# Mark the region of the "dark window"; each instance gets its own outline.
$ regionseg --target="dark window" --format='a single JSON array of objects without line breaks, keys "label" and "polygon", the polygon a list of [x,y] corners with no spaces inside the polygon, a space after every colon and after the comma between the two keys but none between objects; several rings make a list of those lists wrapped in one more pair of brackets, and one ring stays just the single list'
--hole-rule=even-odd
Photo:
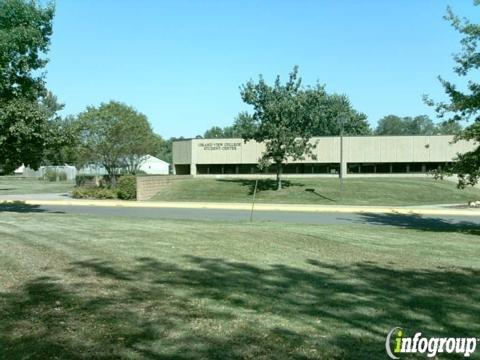
[{"label": "dark window", "polygon": [[236,165],[226,164],[228,165],[223,165],[223,174],[235,174],[236,172]]},{"label": "dark window", "polygon": [[283,165],[283,172],[286,174],[293,174],[297,173],[298,165],[296,164],[285,164],[287,165]]},{"label": "dark window", "polygon": [[432,162],[430,163],[426,163],[426,169],[427,173],[428,171],[437,170],[440,168],[441,164],[437,162]]},{"label": "dark window", "polygon": [[348,163],[347,166],[347,173],[360,173],[361,165],[362,164],[352,163]]},{"label": "dark window", "polygon": [[190,165],[175,165],[175,171],[177,175],[189,175],[190,173]]},{"label": "dark window", "polygon": [[395,173],[406,173],[407,171],[407,164],[405,163],[392,163],[392,172]]},{"label": "dark window", "polygon": [[413,163],[409,164],[409,171],[412,172],[422,172],[422,163]]},{"label": "dark window", "polygon": [[366,173],[368,174],[375,173],[375,164],[362,164],[361,167],[361,173]]},{"label": "dark window", "polygon": [[376,164],[376,173],[384,173],[382,174],[390,173],[390,164],[388,163],[378,163],[380,164]]}]

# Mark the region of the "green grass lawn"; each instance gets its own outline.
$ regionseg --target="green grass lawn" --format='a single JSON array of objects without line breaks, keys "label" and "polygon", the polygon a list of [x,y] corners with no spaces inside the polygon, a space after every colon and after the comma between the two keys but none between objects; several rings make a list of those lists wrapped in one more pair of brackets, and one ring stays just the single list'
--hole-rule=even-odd
[{"label": "green grass lawn", "polygon": [[[43,213],[34,207],[8,207],[0,211],[0,359],[142,359],[169,358],[381,359],[386,358],[384,347],[385,335],[393,326],[402,326],[409,335],[418,330],[428,336],[478,336],[480,332],[480,229],[465,224],[453,227],[434,220],[413,219],[416,229],[373,225],[312,226],[291,224],[165,221],[146,219],[109,218]],[[394,215],[364,215],[367,223],[383,223]],[[398,216],[397,222],[400,226],[406,218]]]},{"label": "green grass lawn", "polygon": [[[295,203],[318,204],[383,205],[413,205],[432,204],[465,203],[472,200],[480,200],[480,190],[476,188],[469,188],[462,190],[457,189],[454,182],[436,180],[429,178],[350,178],[344,180],[344,189],[343,194],[339,193],[339,179],[327,178],[307,179],[298,178],[284,180],[284,189],[276,191],[276,183],[272,180],[259,180],[256,201],[266,203]],[[235,202],[251,202],[256,180],[234,179],[200,179],[181,180],[174,182],[155,196],[152,200],[157,201],[190,201]],[[316,191],[306,191],[312,188]]]},{"label": "green grass lawn", "polygon": [[74,184],[73,182],[52,182],[31,178],[27,178],[12,176],[0,176],[0,195],[26,194],[49,193],[62,193],[72,191]]}]

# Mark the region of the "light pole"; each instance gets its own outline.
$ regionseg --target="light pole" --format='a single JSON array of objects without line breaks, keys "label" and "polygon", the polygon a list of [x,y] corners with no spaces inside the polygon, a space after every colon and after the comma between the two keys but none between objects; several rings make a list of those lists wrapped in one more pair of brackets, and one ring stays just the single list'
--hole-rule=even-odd
[{"label": "light pole", "polygon": [[342,197],[343,191],[343,142],[344,122],[343,116],[339,116],[340,126],[340,163],[339,172],[340,190],[340,194]]}]

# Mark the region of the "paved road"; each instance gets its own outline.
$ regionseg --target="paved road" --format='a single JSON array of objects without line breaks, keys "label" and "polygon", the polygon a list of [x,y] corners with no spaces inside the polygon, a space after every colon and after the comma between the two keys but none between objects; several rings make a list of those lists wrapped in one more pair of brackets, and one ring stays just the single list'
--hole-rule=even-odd
[{"label": "paved road", "polygon": [[[333,213],[329,213],[274,211],[258,211],[253,214],[255,221],[273,221],[304,224],[359,224],[390,225],[415,228],[445,228],[480,229],[480,217],[472,216],[427,216],[384,214]],[[116,216],[164,219],[222,220],[231,221],[249,221],[250,212],[243,210],[190,209],[178,208],[140,208],[60,205],[27,205],[23,206],[0,206],[0,213],[4,211],[27,212],[44,212],[78,214],[85,214],[97,216]]]}]

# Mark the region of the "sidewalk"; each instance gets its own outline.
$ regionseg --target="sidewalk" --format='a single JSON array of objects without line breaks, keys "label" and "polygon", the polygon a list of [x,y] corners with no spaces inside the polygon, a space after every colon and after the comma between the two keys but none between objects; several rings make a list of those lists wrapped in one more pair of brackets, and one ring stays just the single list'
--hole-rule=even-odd
[{"label": "sidewalk", "polygon": [[[458,205],[452,204],[409,206],[369,206],[347,205],[323,205],[301,204],[276,204],[256,203],[253,211],[315,212],[322,213],[388,213],[414,215],[439,215],[462,216],[480,216],[480,209],[470,208],[462,208]],[[35,195],[10,195],[0,196],[0,202],[6,201],[10,202],[17,201],[22,201],[26,204],[31,205],[74,206],[126,207],[131,208],[172,208],[195,209],[234,210],[250,211],[252,208],[252,203],[226,203],[204,202],[148,202],[113,200],[99,200],[69,199],[61,194],[39,194]]]},{"label": "sidewalk", "polygon": [[4,195],[0,195],[0,201],[24,201],[31,200],[35,201],[48,200],[67,200],[72,199],[70,193],[40,193],[36,194],[18,194]]}]

